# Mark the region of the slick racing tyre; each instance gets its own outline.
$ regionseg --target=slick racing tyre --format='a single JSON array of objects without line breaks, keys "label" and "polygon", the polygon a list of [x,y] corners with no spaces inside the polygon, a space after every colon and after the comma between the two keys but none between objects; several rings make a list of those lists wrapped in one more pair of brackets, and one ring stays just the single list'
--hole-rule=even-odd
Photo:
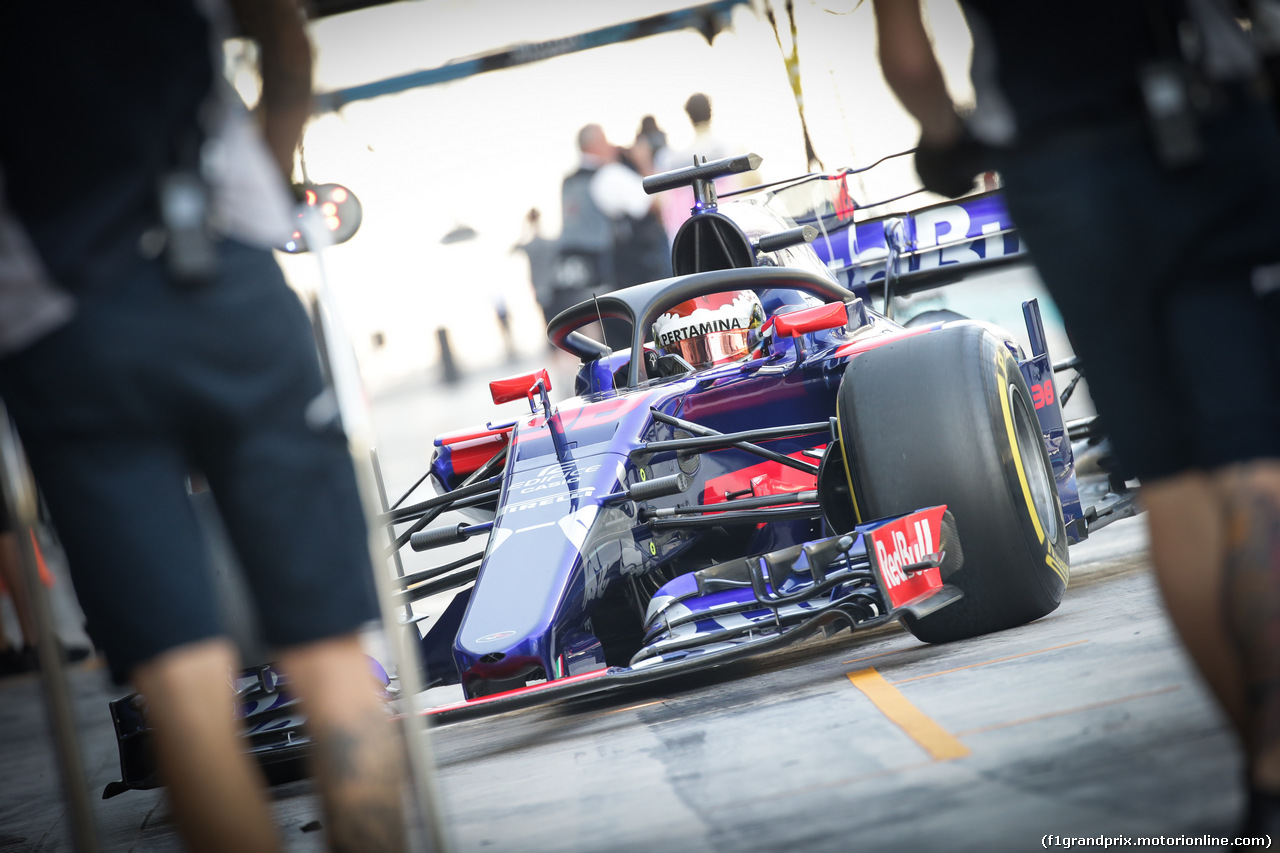
[{"label": "slick racing tyre", "polygon": [[945,503],[954,517],[964,555],[963,566],[943,580],[964,590],[963,598],[921,619],[903,618],[908,629],[923,642],[947,642],[1020,625],[1052,612],[1059,604],[1068,579],[1067,536],[1049,459],[1026,383],[1007,345],[985,326],[958,325],[896,341],[852,358],[841,383],[837,399],[837,422],[855,514],[864,521]]}]

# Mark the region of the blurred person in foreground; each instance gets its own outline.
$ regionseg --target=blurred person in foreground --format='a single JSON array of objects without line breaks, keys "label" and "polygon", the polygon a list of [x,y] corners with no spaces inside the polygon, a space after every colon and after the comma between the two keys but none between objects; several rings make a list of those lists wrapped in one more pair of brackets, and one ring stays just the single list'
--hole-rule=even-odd
[{"label": "blurred person in foreground", "polygon": [[1249,796],[1246,830],[1280,832],[1280,327],[1262,300],[1280,281],[1280,140],[1266,101],[1257,51],[1224,3],[1213,0],[1062,5],[996,0],[961,0],[975,42],[972,69],[977,108],[966,122],[957,115],[927,37],[917,0],[875,0],[881,62],[887,82],[922,126],[915,164],[927,189],[954,197],[970,191],[987,155],[1003,177],[1006,202],[1086,366],[1092,395],[1125,471],[1141,479],[1152,558],[1171,619],[1244,745]]},{"label": "blurred person in foreground", "polygon": [[[310,104],[311,56],[302,14],[292,0],[177,0],[162,4],[13,4],[0,13],[0,98],[6,106],[0,145],[0,393],[14,419],[63,544],[88,627],[117,681],[130,681],[144,697],[176,826],[190,850],[272,851],[281,849],[258,767],[243,753],[230,683],[238,655],[218,624],[205,552],[184,482],[193,469],[209,481],[254,595],[264,631],[305,710],[314,743],[310,766],[322,797],[331,851],[402,851],[403,746],[389,720],[357,633],[378,616],[364,522],[345,436],[321,377],[310,323],[269,252],[292,232],[288,174]],[[257,128],[222,76],[222,41],[237,27],[258,44],[262,87]]]}]

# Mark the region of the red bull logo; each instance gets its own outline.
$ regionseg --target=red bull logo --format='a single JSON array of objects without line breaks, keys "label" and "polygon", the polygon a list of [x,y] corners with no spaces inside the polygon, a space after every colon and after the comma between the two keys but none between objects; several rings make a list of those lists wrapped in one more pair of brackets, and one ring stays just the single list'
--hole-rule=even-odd
[{"label": "red bull logo", "polygon": [[927,562],[941,547],[941,526],[945,505],[922,510],[887,523],[867,534],[870,541],[869,549],[879,576],[887,604],[894,610],[923,597],[943,585],[939,568],[926,565],[908,572],[909,567]]},{"label": "red bull logo", "polygon": [[929,519],[925,518],[914,522],[909,540],[907,531],[895,530],[891,531],[888,545],[878,537],[874,541],[876,554],[884,579],[889,586],[895,587],[908,580],[908,575],[903,571],[905,567],[922,562],[936,551]]}]

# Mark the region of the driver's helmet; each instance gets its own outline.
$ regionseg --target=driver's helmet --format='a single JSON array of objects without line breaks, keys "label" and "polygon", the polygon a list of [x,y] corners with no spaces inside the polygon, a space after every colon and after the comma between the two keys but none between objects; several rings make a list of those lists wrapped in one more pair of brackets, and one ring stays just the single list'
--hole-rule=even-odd
[{"label": "driver's helmet", "polygon": [[765,313],[760,300],[753,291],[741,290],[697,297],[674,306],[658,317],[653,326],[653,340],[658,353],[678,355],[696,369],[739,359],[748,354],[759,338],[759,331],[765,320]]}]

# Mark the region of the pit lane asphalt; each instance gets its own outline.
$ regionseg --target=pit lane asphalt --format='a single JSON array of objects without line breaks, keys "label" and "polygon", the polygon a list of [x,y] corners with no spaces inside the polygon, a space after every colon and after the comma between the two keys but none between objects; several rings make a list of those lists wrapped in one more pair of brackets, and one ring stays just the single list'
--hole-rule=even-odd
[{"label": "pit lane asphalt", "polygon": [[[1150,574],[1141,519],[1119,522],[1072,550],[1073,580],[1058,611],[1027,626],[947,646],[927,647],[897,628],[859,638],[848,633],[780,655],[619,695],[442,726],[432,733],[445,816],[458,851],[671,851],[878,850],[1019,851],[1039,848],[1042,836],[1233,835],[1240,802],[1240,760],[1220,716],[1177,646]],[[71,850],[36,675],[0,679],[0,851]],[[106,802],[96,799],[119,772],[106,702],[119,694],[93,662],[72,667],[70,680],[103,851],[179,851],[162,791],[131,792]],[[379,396],[376,402],[383,463],[393,497],[419,477],[435,432],[492,417],[480,382],[451,390],[418,381]],[[322,814],[309,781],[273,789],[274,811],[289,852],[323,851]],[[863,691],[848,677],[872,668],[884,681],[858,676]]]}]

